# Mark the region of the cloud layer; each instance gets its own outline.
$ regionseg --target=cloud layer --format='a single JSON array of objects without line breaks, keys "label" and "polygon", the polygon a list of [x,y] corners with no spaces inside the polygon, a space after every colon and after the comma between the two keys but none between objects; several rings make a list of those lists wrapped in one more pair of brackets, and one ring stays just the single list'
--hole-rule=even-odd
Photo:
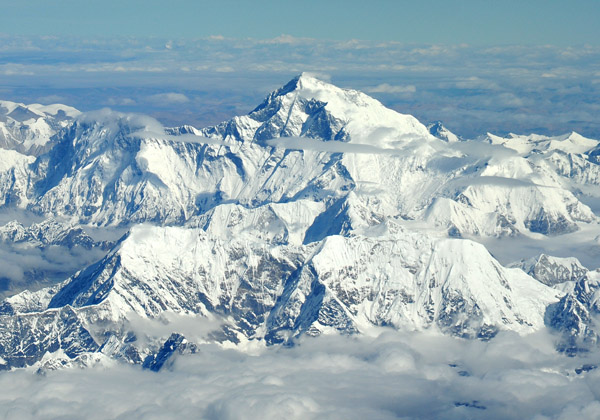
[{"label": "cloud layer", "polygon": [[247,113],[262,101],[267,93],[277,88],[302,71],[328,75],[334,84],[366,91],[397,111],[415,115],[424,122],[441,120],[452,130],[468,138],[490,131],[498,133],[506,132],[556,134],[574,130],[591,137],[600,138],[599,112],[600,80],[597,64],[600,59],[600,47],[592,46],[571,47],[527,46],[479,47],[465,45],[413,45],[394,42],[332,41],[293,37],[288,35],[266,40],[225,38],[221,36],[187,40],[126,38],[95,40],[0,36],[0,74],[4,76],[0,98],[22,102],[41,102],[55,96],[85,111],[110,106],[118,110],[148,113],[170,126],[185,123],[201,126],[217,123],[234,115]]},{"label": "cloud layer", "polygon": [[426,333],[417,334],[382,331],[379,336],[358,338],[328,337],[305,339],[295,348],[254,349],[244,353],[201,345],[200,353],[178,359],[171,370],[154,373],[126,366],[54,371],[42,376],[21,370],[0,375],[0,417],[7,419],[85,418],[90,419],[161,419],[165,418],[248,419],[279,418],[299,419],[326,418],[336,419],[393,418],[488,419],[591,419],[600,416],[600,372],[596,369],[578,375],[574,370],[591,361],[598,362],[598,353],[584,359],[561,356],[554,351],[551,336],[539,335],[522,338],[515,334],[503,333],[490,342],[468,341]]}]

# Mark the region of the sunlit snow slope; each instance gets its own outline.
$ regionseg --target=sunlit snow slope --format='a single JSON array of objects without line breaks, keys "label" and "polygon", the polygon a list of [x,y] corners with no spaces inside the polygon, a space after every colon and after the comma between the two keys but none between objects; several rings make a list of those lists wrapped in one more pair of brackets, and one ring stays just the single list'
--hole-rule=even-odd
[{"label": "sunlit snow slope", "polygon": [[[66,106],[21,105],[1,101],[0,204],[5,211],[26,211],[48,221],[29,226],[15,221],[0,228],[0,240],[13,246],[47,247],[56,244],[109,250],[105,257],[58,284],[36,291],[26,291],[6,299],[0,306],[0,354],[6,367],[84,365],[109,357],[158,369],[170,352],[195,352],[194,343],[177,334],[180,317],[208,319],[212,327],[194,342],[217,342],[223,345],[290,344],[301,334],[368,334],[372,328],[385,326],[413,330],[433,329],[460,337],[490,339],[500,330],[513,330],[524,334],[548,327],[561,332],[561,350],[574,351],[597,340],[592,318],[598,310],[596,295],[598,275],[576,261],[546,256],[505,268],[480,244],[488,237],[532,240],[598,232],[598,218],[587,204],[600,198],[600,143],[573,133],[561,137],[489,135],[465,142],[438,123],[426,127],[413,117],[392,111],[363,93],[339,88],[304,73],[270,95],[252,112],[210,128],[165,128],[149,117],[107,111],[81,114]],[[118,227],[129,230],[118,242],[95,240],[85,232]],[[161,319],[173,328],[143,328],[144,322]]]}]

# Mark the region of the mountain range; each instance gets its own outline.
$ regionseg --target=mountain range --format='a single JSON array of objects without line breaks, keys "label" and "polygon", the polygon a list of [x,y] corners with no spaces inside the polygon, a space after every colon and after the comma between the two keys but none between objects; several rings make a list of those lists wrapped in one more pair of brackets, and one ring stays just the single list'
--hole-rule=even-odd
[{"label": "mountain range", "polygon": [[[0,305],[0,360],[2,368],[30,367],[41,371],[68,366],[85,366],[120,361],[158,370],[174,355],[198,352],[198,345],[209,342],[242,349],[257,345],[293,345],[301,335],[368,334],[380,327],[413,330],[435,330],[463,338],[489,340],[504,329],[527,334],[547,328],[556,334],[557,350],[573,355],[597,345],[598,333],[594,318],[600,311],[600,271],[582,264],[577,258],[541,254],[503,263],[485,247],[488,241],[565,242],[577,238],[599,256],[600,142],[574,133],[552,137],[536,135],[499,137],[490,133],[473,140],[461,139],[438,122],[426,126],[412,116],[400,114],[361,92],[337,87],[304,73],[272,93],[250,113],[201,130],[191,126],[166,128],[150,117],[103,110],[83,113],[64,105],[27,105],[0,101],[0,207],[8,214],[23,215],[0,226],[0,242],[24,250],[83,248],[104,256],[60,281],[40,281],[38,290],[25,290],[6,298]],[[206,327],[189,328],[192,322]]]}]

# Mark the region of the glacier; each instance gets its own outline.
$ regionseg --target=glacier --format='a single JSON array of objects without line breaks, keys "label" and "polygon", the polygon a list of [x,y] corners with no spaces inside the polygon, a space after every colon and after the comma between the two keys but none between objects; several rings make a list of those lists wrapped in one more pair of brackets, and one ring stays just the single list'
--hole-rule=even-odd
[{"label": "glacier", "polygon": [[[43,271],[36,287],[7,297],[0,305],[0,352],[2,369],[26,367],[43,371],[64,367],[122,362],[159,370],[173,356],[196,353],[199,345],[215,343],[224,348],[252,349],[256,346],[293,345],[304,336],[367,335],[380,328],[436,332],[465,339],[493,340],[500,332],[531,334],[547,329],[554,331],[557,349],[573,356],[598,345],[595,318],[599,311],[599,270],[575,259],[538,253],[504,265],[485,245],[491,241],[559,242],[578,234],[594,255],[600,255],[598,208],[594,204],[600,197],[600,142],[574,133],[552,137],[535,135],[502,137],[489,133],[476,139],[461,139],[438,122],[426,126],[411,116],[394,112],[360,91],[339,88],[304,73],[272,93],[250,113],[205,129],[188,126],[166,128],[150,117],[107,110],[84,113],[63,105],[42,106],[0,102],[0,210],[18,216],[0,227],[2,246],[27,250],[80,248],[103,255],[92,262],[83,259],[73,274],[52,282]],[[211,328],[197,338],[182,334],[173,316],[210,320]],[[140,319],[168,325],[164,328],[143,328]]]}]

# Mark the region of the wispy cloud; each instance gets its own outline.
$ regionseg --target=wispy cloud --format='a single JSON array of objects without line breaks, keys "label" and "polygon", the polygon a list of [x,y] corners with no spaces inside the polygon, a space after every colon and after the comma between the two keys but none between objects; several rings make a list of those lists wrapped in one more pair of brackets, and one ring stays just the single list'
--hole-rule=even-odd
[{"label": "wispy cloud", "polygon": [[219,73],[232,73],[236,70],[232,67],[230,66],[217,66],[219,67],[215,67],[214,70],[215,71]]},{"label": "wispy cloud", "polygon": [[189,102],[191,100],[185,95],[180,93],[168,92],[166,93],[162,93],[149,96],[148,100],[160,105],[169,104],[181,104]]},{"label": "wispy cloud", "polygon": [[487,80],[481,78],[476,76],[472,76],[455,82],[455,86],[460,89],[477,89],[496,90],[500,88],[497,83]]},{"label": "wispy cloud", "polygon": [[152,127],[149,129],[145,129],[134,132],[132,136],[140,138],[147,138],[158,139],[172,142],[176,142],[198,144],[227,145],[229,145],[221,140],[190,134],[177,135],[177,136],[165,134],[164,130],[159,127]]},{"label": "wispy cloud", "polygon": [[373,87],[366,89],[366,92],[373,93],[383,93],[400,94],[415,93],[417,89],[414,85],[391,85],[387,83],[383,83]]},{"label": "wispy cloud", "polygon": [[293,45],[303,43],[310,43],[316,41],[311,38],[295,37],[291,35],[287,34],[283,34],[277,37],[265,40],[259,40],[258,42],[266,44],[276,44]]},{"label": "wispy cloud", "polygon": [[64,96],[56,95],[49,95],[47,96],[43,96],[38,98],[38,102],[45,104],[64,103],[66,99]]},{"label": "wispy cloud", "polygon": [[134,99],[127,97],[109,97],[106,102],[107,105],[112,106],[131,106],[136,104],[136,102]]},{"label": "wispy cloud", "polygon": [[419,143],[421,139],[409,137],[405,138],[402,147],[394,148],[382,148],[367,144],[376,139],[363,139],[364,144],[356,143],[348,143],[336,141],[325,141],[304,137],[282,137],[264,141],[265,144],[272,147],[289,149],[290,150],[301,150],[321,152],[334,153],[367,154],[396,154],[405,152],[407,148],[415,147]]},{"label": "wispy cloud", "polygon": [[103,257],[107,251],[97,249],[87,249],[77,246],[71,248],[59,245],[54,245],[42,248],[25,248],[16,244],[0,242],[0,298],[14,294],[24,289],[34,290],[64,280],[79,270]]}]

